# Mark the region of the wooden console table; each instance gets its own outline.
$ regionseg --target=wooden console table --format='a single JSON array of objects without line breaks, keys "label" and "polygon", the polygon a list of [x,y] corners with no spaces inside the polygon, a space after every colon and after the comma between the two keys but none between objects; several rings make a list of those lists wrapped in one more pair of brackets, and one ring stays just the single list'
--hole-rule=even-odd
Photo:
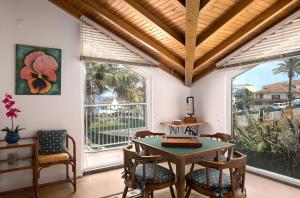
[{"label": "wooden console table", "polygon": [[[36,169],[35,162],[35,158],[34,153],[35,155],[36,144],[34,139],[32,138],[21,138],[18,143],[14,144],[7,144],[4,140],[0,140],[0,152],[2,152],[5,150],[12,149],[16,149],[31,148],[32,155],[27,157],[18,157],[17,155],[17,159],[12,163],[9,163],[8,160],[0,160],[0,174],[8,173],[16,171],[20,171],[25,170],[32,169],[33,173],[33,188],[35,196],[36,198],[37,196],[37,190],[38,189],[34,188],[36,182],[34,178],[35,174],[37,174]],[[13,190],[4,192],[0,192],[0,195],[6,194],[10,192],[17,191],[19,190],[17,189]]]},{"label": "wooden console table", "polygon": [[202,121],[198,121],[194,123],[188,123],[183,121],[177,124],[175,124],[170,121],[166,122],[161,122],[160,124],[168,126],[170,131],[170,134],[178,134],[181,127],[186,127],[184,133],[186,134],[198,136],[198,130],[200,125],[208,125],[208,123]]}]

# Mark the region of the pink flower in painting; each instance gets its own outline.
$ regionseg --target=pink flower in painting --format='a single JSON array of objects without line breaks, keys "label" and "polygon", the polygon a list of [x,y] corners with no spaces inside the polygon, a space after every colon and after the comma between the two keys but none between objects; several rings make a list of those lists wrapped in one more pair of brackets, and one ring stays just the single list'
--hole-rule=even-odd
[{"label": "pink flower in painting", "polygon": [[32,94],[42,94],[46,93],[51,89],[52,85],[57,79],[56,73],[55,73],[58,68],[58,64],[57,62],[52,56],[48,55],[41,51],[36,51],[27,55],[24,61],[25,66],[24,66],[20,72],[20,75],[21,79],[27,80],[28,85]]}]

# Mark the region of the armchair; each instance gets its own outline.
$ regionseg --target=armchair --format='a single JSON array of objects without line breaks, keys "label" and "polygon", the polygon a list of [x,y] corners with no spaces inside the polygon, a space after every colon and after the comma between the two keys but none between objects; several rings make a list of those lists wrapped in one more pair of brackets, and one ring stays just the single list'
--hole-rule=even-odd
[{"label": "armchair", "polygon": [[[66,165],[66,178],[63,182],[71,182],[73,186],[75,193],[76,191],[76,144],[74,139],[69,135],[68,135],[66,130],[54,130],[44,131],[40,130],[37,134],[36,138],[35,161],[36,172],[34,177],[37,191],[37,193],[39,188],[38,179],[39,181],[41,171],[45,168],[55,165],[62,165],[60,164]],[[69,165],[71,166],[73,174],[73,179],[70,178],[69,173]],[[72,145],[72,150],[70,154],[69,147],[69,143],[73,144]]]}]

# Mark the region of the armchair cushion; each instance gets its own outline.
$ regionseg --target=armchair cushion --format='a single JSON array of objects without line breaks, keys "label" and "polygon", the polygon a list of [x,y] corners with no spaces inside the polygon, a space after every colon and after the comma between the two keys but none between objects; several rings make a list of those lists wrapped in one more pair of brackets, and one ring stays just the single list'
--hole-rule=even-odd
[{"label": "armchair cushion", "polygon": [[42,155],[53,154],[60,153],[64,153],[65,151],[65,146],[67,130],[43,130],[45,131],[40,130],[37,135],[38,135],[39,145],[39,154]]},{"label": "armchair cushion", "polygon": [[[205,188],[207,188],[207,182],[206,169],[199,169],[189,173],[186,175],[186,179],[188,183],[192,183],[198,186]],[[220,171],[216,169],[210,168],[209,169],[209,186],[211,191],[217,190],[219,187],[219,177]],[[232,191],[231,190],[231,184],[230,177],[228,174],[224,173],[222,175],[222,189],[224,193]]]},{"label": "armchair cushion", "polygon": [[50,162],[54,163],[55,162],[64,161],[69,159],[69,157],[68,153],[58,153],[60,154],[55,154],[43,155],[39,155],[38,158],[38,162],[41,164],[50,163]]},{"label": "armchair cushion", "polygon": [[[159,165],[157,165],[156,174],[156,182],[154,183],[161,183],[171,181],[175,179],[175,174],[170,170],[166,168]],[[145,183],[148,184],[152,183],[153,182],[154,174],[154,167],[155,165],[151,163],[147,163],[149,164],[145,164],[145,169],[146,173],[145,178]],[[144,182],[143,173],[143,165],[141,164],[136,167],[136,178],[139,184]]]}]

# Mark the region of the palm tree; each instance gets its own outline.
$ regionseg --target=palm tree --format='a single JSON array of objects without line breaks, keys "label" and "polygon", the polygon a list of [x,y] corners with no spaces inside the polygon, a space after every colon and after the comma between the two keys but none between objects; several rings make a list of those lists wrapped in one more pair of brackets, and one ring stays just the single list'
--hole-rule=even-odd
[{"label": "palm tree", "polygon": [[113,64],[105,64],[97,62],[85,62],[86,72],[86,81],[85,79],[86,87],[86,104],[94,104],[101,96],[101,95],[107,91],[111,91],[119,97],[125,100],[132,102],[142,102],[145,98],[142,90],[144,85],[142,77],[139,76],[135,73],[119,65]]},{"label": "palm tree", "polygon": [[273,69],[273,74],[277,74],[282,73],[287,74],[288,78],[289,78],[288,89],[288,94],[289,106],[291,106],[292,96],[291,87],[292,89],[292,80],[295,76],[300,74],[300,58],[294,57],[296,58],[291,58],[283,60],[283,62],[278,65],[278,67]]}]

